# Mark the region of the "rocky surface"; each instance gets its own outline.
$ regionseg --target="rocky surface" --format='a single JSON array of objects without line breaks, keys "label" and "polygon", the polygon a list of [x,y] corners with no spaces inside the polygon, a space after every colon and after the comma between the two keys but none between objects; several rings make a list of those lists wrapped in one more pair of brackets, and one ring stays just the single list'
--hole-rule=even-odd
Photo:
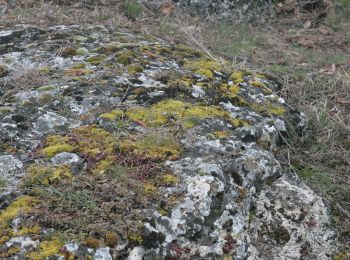
[{"label": "rocky surface", "polygon": [[[274,9],[274,5],[271,1],[267,0],[175,0],[171,1],[168,1],[173,3],[182,8],[184,8],[191,13],[212,18],[216,20],[231,20],[237,22],[249,22],[257,20],[265,19],[272,14]],[[159,5],[167,1],[152,0],[153,1],[142,1],[146,4],[150,2]]]},{"label": "rocky surface", "polygon": [[284,150],[283,141],[290,131],[301,134],[307,121],[303,114],[289,108],[282,99],[274,94],[279,86],[268,75],[249,71],[238,71],[231,68],[229,63],[211,60],[202,52],[183,45],[171,45],[147,35],[137,35],[102,26],[55,26],[44,29],[28,26],[19,26],[0,33],[0,174],[1,180],[0,257],[4,259],[62,259],[70,257],[103,259],[329,259],[337,249],[334,230],[330,224],[327,207],[321,198],[280,165],[275,155]]}]

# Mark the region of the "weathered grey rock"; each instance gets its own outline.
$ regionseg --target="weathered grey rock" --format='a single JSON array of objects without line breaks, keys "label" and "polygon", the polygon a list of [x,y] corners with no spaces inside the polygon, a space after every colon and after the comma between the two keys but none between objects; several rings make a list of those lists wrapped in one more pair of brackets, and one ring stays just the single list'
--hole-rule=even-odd
[{"label": "weathered grey rock", "polygon": [[[307,122],[303,114],[289,109],[284,100],[273,93],[278,85],[266,76],[252,72],[234,71],[228,73],[211,67],[214,63],[196,51],[186,47],[169,45],[158,39],[151,39],[101,26],[53,26],[44,31],[34,28],[22,31],[15,36],[10,32],[0,32],[7,37],[4,53],[0,54],[0,63],[6,63],[9,73],[0,78],[2,95],[0,99],[5,108],[0,113],[0,173],[10,185],[9,192],[15,188],[25,165],[38,167],[38,171],[31,171],[32,187],[42,187],[49,197],[64,201],[58,208],[59,215],[66,205],[77,205],[88,213],[93,212],[96,222],[86,225],[106,229],[118,227],[118,240],[114,248],[104,247],[104,234],[96,230],[84,235],[96,237],[101,248],[92,249],[89,245],[70,240],[65,249],[80,258],[111,259],[112,255],[122,258],[135,259],[199,258],[218,259],[230,256],[236,259],[299,259],[306,256],[312,259],[330,259],[337,247],[327,208],[322,199],[288,172],[275,157],[276,152],[283,153],[283,136],[291,127],[301,134]],[[151,141],[165,131],[171,132],[181,148],[181,154],[171,161],[142,158],[148,150],[142,147]],[[37,85],[25,80],[24,87],[15,85],[24,71],[22,67],[37,68],[41,63],[46,65],[41,69],[50,82]],[[138,176],[125,186],[121,186],[127,179],[116,179],[137,168],[136,174],[158,174],[159,168],[154,168],[158,161],[170,174],[170,182],[162,186],[163,176],[158,176],[151,185],[147,176]],[[10,219],[8,229],[11,234],[25,223],[21,215]],[[54,226],[60,228],[60,221],[68,221],[73,226],[69,219],[73,213],[70,208],[60,220],[54,215]],[[129,213],[139,217],[137,224],[132,220],[117,222],[115,218]],[[159,186],[159,196],[149,204],[145,203],[151,191]],[[68,42],[72,42],[72,47],[60,58],[55,53]],[[6,198],[1,206],[5,209],[18,195],[14,194]],[[224,8],[225,0],[214,5],[205,5],[201,11],[214,7]],[[35,196],[29,185],[18,192]],[[124,151],[120,142],[130,141],[130,150]],[[116,56],[129,53],[122,64],[117,61]],[[185,1],[189,5],[199,6],[202,1]],[[47,237],[40,234],[37,249]],[[159,101],[170,101],[170,111]],[[208,108],[214,111],[214,116],[205,116]],[[243,1],[231,1],[228,9]],[[179,115],[177,110],[182,104],[185,110]],[[27,222],[35,221],[35,211]],[[7,242],[20,241],[15,237],[11,237]],[[17,45],[14,53],[10,47],[11,43]],[[132,190],[134,181],[138,181],[137,189]],[[142,114],[134,119],[131,112]],[[139,153],[133,154],[133,149],[141,149]],[[114,145],[104,144],[105,138]],[[69,225],[62,224],[65,233]],[[38,201],[38,210],[43,205]],[[144,142],[135,143],[145,137]],[[9,151],[19,155],[8,155]],[[50,140],[47,136],[56,135]],[[90,135],[96,135],[95,141]],[[46,212],[57,209],[49,208]],[[188,121],[194,125],[187,126]]]},{"label": "weathered grey rock", "polygon": [[69,165],[79,163],[81,160],[81,158],[77,155],[73,153],[63,152],[56,155],[52,158],[51,159],[51,163],[52,161],[53,165],[59,165],[64,164]]},{"label": "weathered grey rock", "polygon": [[16,187],[21,177],[23,176],[24,172],[23,168],[23,164],[22,162],[11,155],[4,155],[0,156],[0,177],[2,182],[4,186],[3,185],[0,189],[2,195],[7,194],[15,190]]},{"label": "weathered grey rock", "polygon": [[110,254],[110,248],[108,247],[104,247],[106,248],[101,248],[97,250],[94,256],[94,260],[112,260],[112,258]]}]

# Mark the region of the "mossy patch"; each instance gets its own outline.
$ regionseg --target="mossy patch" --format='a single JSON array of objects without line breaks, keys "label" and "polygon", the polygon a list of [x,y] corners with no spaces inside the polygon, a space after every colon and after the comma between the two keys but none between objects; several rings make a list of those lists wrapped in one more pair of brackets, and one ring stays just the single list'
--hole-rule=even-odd
[{"label": "mossy patch", "polygon": [[47,137],[45,144],[46,147],[38,151],[39,156],[40,155],[45,156],[50,158],[59,153],[64,152],[72,152],[74,149],[72,145],[68,144],[68,137],[66,137],[58,135],[52,135]]},{"label": "mossy patch", "polygon": [[127,110],[126,114],[131,120],[140,121],[144,123],[149,126],[160,126],[171,123],[179,123],[183,124],[187,128],[192,128],[197,124],[203,119],[207,118],[218,117],[226,120],[231,123],[235,126],[239,126],[248,124],[249,123],[242,120],[231,118],[230,114],[224,110],[220,107],[216,106],[205,106],[195,105],[177,100],[173,100],[169,99],[158,103],[150,107],[146,108],[136,108]]},{"label": "mossy patch", "polygon": [[251,105],[251,108],[255,111],[262,114],[270,116],[270,115],[279,116],[283,115],[287,110],[282,105],[270,103],[255,103]]},{"label": "mossy patch", "polygon": [[59,239],[55,238],[52,238],[54,239],[44,241],[40,243],[38,250],[33,252],[28,253],[26,257],[30,259],[37,260],[41,260],[54,255],[54,254],[58,254],[63,244]]},{"label": "mossy patch", "polygon": [[244,78],[245,74],[244,71],[236,71],[232,73],[230,77],[236,84],[244,82]]},{"label": "mossy patch", "polygon": [[33,164],[27,169],[27,173],[28,173],[25,178],[25,183],[28,185],[47,185],[57,183],[64,179],[68,180],[73,178],[71,171],[70,171],[69,167],[62,165],[63,166],[51,167],[39,166],[35,164]]},{"label": "mossy patch", "polygon": [[36,205],[37,201],[34,197],[26,195],[20,197],[14,201],[4,210],[0,213],[0,230],[1,230],[5,227],[7,227],[8,223],[22,213],[27,213],[32,210],[32,208]]},{"label": "mossy patch", "polygon": [[124,50],[116,54],[117,62],[126,66],[132,63],[134,58],[135,58],[135,54],[132,51],[128,50]]},{"label": "mossy patch", "polygon": [[178,184],[179,180],[180,179],[176,176],[172,174],[166,174],[162,176],[162,180],[166,185],[171,186],[176,186]]},{"label": "mossy patch", "polygon": [[36,88],[37,91],[47,91],[54,90],[57,88],[53,85],[47,85],[43,86]]},{"label": "mossy patch", "polygon": [[184,66],[184,68],[194,71],[196,73],[206,77],[209,79],[214,79],[214,71],[218,71],[218,72],[222,70],[222,65],[218,62],[217,61],[202,59],[204,60],[192,61],[185,61]]},{"label": "mossy patch", "polygon": [[140,65],[129,65],[127,68],[129,74],[133,75],[134,74],[138,73],[143,72],[144,68]]},{"label": "mossy patch", "polygon": [[85,58],[85,61],[93,65],[98,65],[103,62],[106,58],[106,55],[95,55],[97,56],[92,56],[87,58],[86,60]]},{"label": "mossy patch", "polygon": [[112,111],[108,113],[104,113],[99,116],[102,118],[104,118],[112,121],[115,120],[120,119],[124,117],[124,112],[122,110],[116,109],[117,110],[112,110]]},{"label": "mossy patch", "polygon": [[175,140],[171,135],[156,135],[150,134],[152,135],[130,137],[127,139],[121,141],[119,147],[122,152],[130,152],[136,156],[145,157],[150,159],[167,160],[177,159],[181,151],[181,147]]},{"label": "mossy patch", "polygon": [[66,76],[77,77],[81,76],[90,75],[94,73],[92,70],[88,69],[72,68],[67,70],[66,69],[65,74]]},{"label": "mossy patch", "polygon": [[238,96],[238,94],[241,88],[237,85],[236,84],[230,85],[224,83],[224,84],[219,85],[218,88],[217,87],[220,97],[229,98],[237,98]]}]

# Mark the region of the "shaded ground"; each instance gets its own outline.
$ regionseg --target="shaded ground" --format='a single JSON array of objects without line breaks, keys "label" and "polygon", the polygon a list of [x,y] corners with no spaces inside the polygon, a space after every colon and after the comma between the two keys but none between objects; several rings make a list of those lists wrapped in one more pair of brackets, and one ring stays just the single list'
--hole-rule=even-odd
[{"label": "shaded ground", "polygon": [[214,59],[218,60],[222,57],[229,58],[237,68],[251,68],[269,72],[282,83],[281,93],[294,108],[305,112],[310,119],[309,128],[302,139],[292,136],[288,139],[289,153],[284,162],[312,187],[329,201],[333,205],[334,221],[339,227],[339,237],[344,243],[349,243],[350,230],[349,226],[350,194],[349,188],[350,180],[350,76],[350,33],[348,29],[350,25],[350,3],[345,0],[334,2],[322,17],[323,10],[299,11],[292,7],[289,14],[283,13],[271,22],[261,25],[235,25],[223,23],[212,23],[188,16],[179,11],[174,11],[169,17],[165,16],[157,9],[140,5],[132,1],[110,8],[92,6],[91,9],[84,9],[78,6],[59,6],[35,3],[27,7],[10,9],[6,16],[1,17],[1,29],[6,28],[7,24],[15,24],[19,22],[28,22],[44,25],[50,23],[98,23],[109,24],[117,28],[121,26],[166,38],[170,42],[186,42],[201,50],[205,51]]}]

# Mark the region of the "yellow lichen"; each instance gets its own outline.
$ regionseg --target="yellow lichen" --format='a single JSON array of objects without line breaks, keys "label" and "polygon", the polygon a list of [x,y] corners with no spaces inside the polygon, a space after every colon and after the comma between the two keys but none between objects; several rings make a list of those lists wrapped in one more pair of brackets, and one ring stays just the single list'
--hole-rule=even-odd
[{"label": "yellow lichen", "polygon": [[36,205],[37,201],[34,197],[26,195],[25,195],[21,197],[20,197],[10,204],[5,210],[1,211],[0,216],[0,230],[5,227],[7,226],[8,222],[12,220],[22,213],[26,213],[30,212],[32,208]]},{"label": "yellow lichen", "polygon": [[34,251],[27,254],[27,258],[29,259],[38,260],[46,259],[47,257],[52,256],[59,253],[61,248],[63,245],[63,244],[59,239],[55,238],[53,238],[53,239],[41,242],[37,251]]}]

